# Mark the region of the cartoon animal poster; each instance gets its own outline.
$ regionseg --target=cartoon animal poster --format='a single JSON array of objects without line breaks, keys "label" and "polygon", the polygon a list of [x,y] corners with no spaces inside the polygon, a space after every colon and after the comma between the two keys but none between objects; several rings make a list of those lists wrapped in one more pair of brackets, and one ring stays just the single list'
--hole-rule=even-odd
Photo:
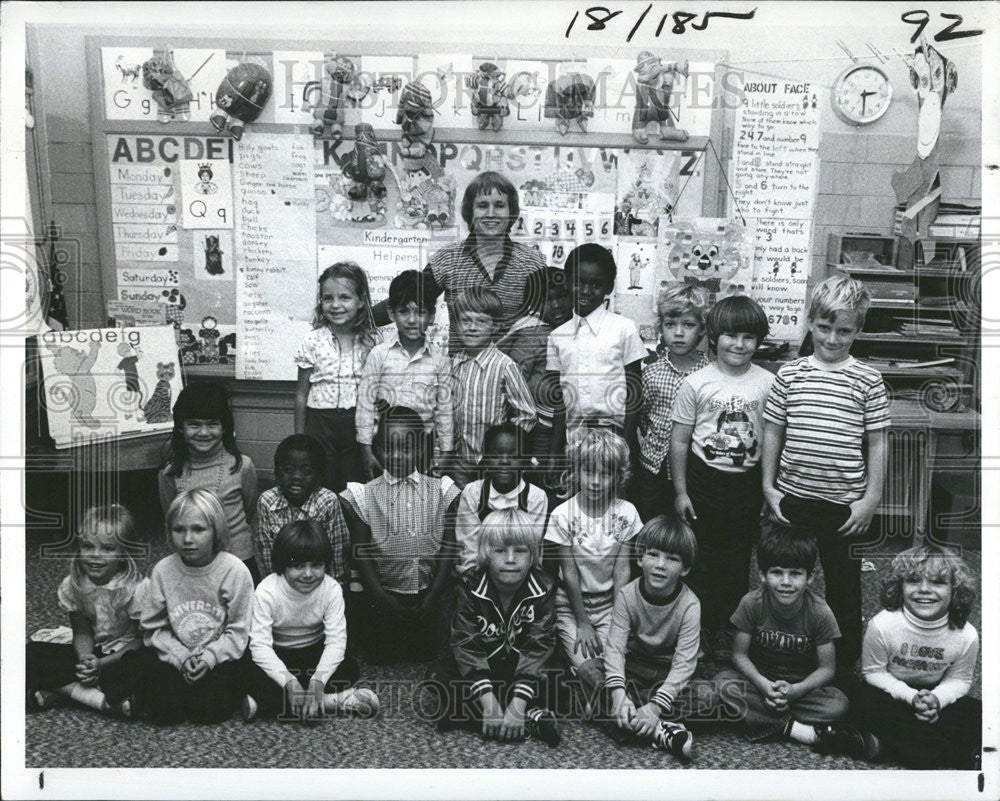
[{"label": "cartoon animal poster", "polygon": [[660,221],[657,245],[657,292],[666,285],[677,282],[703,287],[708,293],[711,304],[728,294],[750,294],[753,276],[755,229],[751,221],[746,226],[737,219],[695,217]]},{"label": "cartoon animal poster", "polygon": [[182,387],[176,342],[172,325],[155,327],[52,331],[38,336],[44,380],[44,393],[50,433],[58,449],[86,443],[95,438],[141,436],[172,429],[172,405]]}]

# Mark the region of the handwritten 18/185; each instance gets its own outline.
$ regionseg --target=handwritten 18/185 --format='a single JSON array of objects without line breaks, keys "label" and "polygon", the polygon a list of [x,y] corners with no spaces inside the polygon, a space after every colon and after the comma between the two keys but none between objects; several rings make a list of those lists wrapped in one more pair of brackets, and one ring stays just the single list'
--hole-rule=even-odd
[{"label": "handwritten 18/185", "polygon": [[[757,10],[755,6],[751,11],[741,12],[708,11],[698,21],[699,14],[683,11],[669,12],[662,15],[654,33],[654,37],[659,37],[669,19],[674,22],[669,32],[675,34],[683,34],[688,30],[705,31],[712,17],[739,20],[752,20]],[[590,21],[586,28],[587,31],[603,31],[613,19],[624,13],[621,9],[613,11],[605,6],[590,6],[583,12]],[[625,41],[630,43],[654,6],[651,2],[641,13],[626,37]],[[565,32],[565,38],[569,38],[580,12],[576,10]]]}]

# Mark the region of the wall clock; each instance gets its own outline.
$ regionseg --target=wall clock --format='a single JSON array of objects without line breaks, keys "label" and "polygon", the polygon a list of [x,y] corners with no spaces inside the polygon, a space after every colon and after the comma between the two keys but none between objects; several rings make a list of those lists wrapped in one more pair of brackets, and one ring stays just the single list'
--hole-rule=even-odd
[{"label": "wall clock", "polygon": [[833,84],[831,97],[833,109],[838,118],[846,123],[857,126],[871,123],[882,117],[888,109],[892,99],[892,87],[887,73],[878,65],[857,63],[850,66],[840,73]]}]

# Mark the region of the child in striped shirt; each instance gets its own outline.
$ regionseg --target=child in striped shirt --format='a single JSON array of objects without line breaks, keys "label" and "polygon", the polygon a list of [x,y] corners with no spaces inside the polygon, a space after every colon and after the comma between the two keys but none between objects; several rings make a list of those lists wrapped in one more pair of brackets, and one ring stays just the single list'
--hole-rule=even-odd
[{"label": "child in striped shirt", "polygon": [[512,359],[498,350],[492,340],[503,314],[503,308],[496,292],[484,287],[472,287],[461,292],[455,302],[455,322],[462,350],[452,358],[452,379],[455,441],[455,459],[450,473],[460,487],[478,477],[485,431],[488,427],[510,420],[526,431],[533,429],[537,419],[536,408],[529,389],[519,369]]},{"label": "child in striped shirt", "polygon": [[861,560],[850,556],[850,545],[867,532],[881,497],[884,478],[884,431],[890,424],[887,393],[880,372],[850,357],[850,347],[862,329],[870,300],[869,292],[860,282],[844,277],[833,277],[816,286],[808,312],[808,325],[815,349],[814,354],[784,365],[779,371],[767,400],[765,415],[766,424],[761,462],[764,496],[771,514],[781,523],[799,528],[816,537],[825,580],[827,599],[843,636],[837,651],[837,683],[850,679],[862,647]]}]

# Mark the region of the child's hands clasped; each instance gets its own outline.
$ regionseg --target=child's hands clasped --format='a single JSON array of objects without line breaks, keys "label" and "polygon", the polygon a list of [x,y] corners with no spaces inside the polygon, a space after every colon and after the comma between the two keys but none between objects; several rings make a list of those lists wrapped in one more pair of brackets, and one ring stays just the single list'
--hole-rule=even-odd
[{"label": "child's hands clasped", "polygon": [[182,663],[181,670],[184,680],[189,684],[193,684],[205,676],[209,671],[209,664],[197,655],[191,655]]},{"label": "child's hands clasped", "polygon": [[83,686],[94,686],[97,684],[100,670],[100,663],[98,658],[92,653],[82,656],[79,662],[76,666],[76,673],[77,679]]},{"label": "child's hands clasped", "polygon": [[324,697],[325,687],[322,681],[315,678],[311,678],[307,689],[303,697],[303,705],[301,711],[301,715],[303,722],[310,723],[318,722],[322,717],[324,710]]},{"label": "child's hands clasped", "polygon": [[768,682],[762,689],[762,693],[766,705],[771,709],[775,711],[786,711],[789,700],[787,694],[789,685],[786,681],[780,681]]},{"label": "child's hands clasped", "polygon": [[928,723],[936,723],[940,712],[940,702],[934,693],[929,690],[924,689],[919,691],[912,701],[912,705],[915,710],[915,716],[919,719]]},{"label": "child's hands clasped", "polygon": [[588,620],[578,625],[577,637],[574,646],[574,651],[579,651],[585,659],[595,658],[601,655],[603,650],[598,633]]}]

